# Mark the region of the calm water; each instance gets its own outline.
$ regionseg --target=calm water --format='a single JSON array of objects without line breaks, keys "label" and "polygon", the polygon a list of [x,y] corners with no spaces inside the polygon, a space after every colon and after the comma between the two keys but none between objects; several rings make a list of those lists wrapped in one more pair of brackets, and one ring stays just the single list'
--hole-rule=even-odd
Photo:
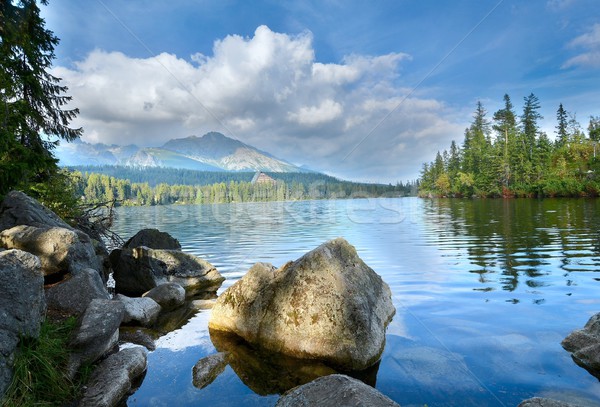
[{"label": "calm water", "polygon": [[[258,260],[279,266],[298,257],[327,240],[342,236],[355,246],[361,257],[390,285],[397,313],[387,332],[387,343],[380,365],[365,379],[385,394],[404,406],[515,406],[524,399],[535,396],[553,397],[586,405],[600,405],[600,382],[575,364],[559,343],[571,330],[581,328],[592,314],[600,310],[600,200],[422,200],[415,198],[383,199],[129,208],[119,208],[116,230],[126,238],[143,227],[156,227],[177,237],[184,250],[209,260],[227,279],[221,291],[236,281]],[[149,371],[140,389],[128,399],[128,406],[274,406],[279,392],[293,384],[298,373],[312,369],[274,358],[262,359],[246,346],[215,344],[233,351],[237,358],[211,385],[199,390],[192,385],[192,367],[199,359],[217,351],[206,329],[210,311],[201,311],[181,328],[157,340],[157,350],[149,354]]]}]

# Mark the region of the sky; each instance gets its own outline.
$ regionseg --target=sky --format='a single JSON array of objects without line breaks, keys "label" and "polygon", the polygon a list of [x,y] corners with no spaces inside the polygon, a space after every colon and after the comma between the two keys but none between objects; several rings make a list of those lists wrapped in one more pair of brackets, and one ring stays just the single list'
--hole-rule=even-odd
[{"label": "sky", "polygon": [[273,1],[203,0],[137,1],[101,0],[52,0],[41,9],[47,27],[60,39],[52,72],[63,80],[80,114],[71,126],[84,128],[83,141],[122,145],[159,146],[171,139],[217,131],[289,161],[348,180],[391,183],[417,179],[423,163],[431,161],[454,140],[461,144],[479,100],[490,118],[502,106],[504,93],[510,96],[517,114],[521,114],[523,98],[534,92],[541,104],[541,129],[553,139],[559,103],[587,129],[590,115],[600,115],[600,0],[403,0],[366,2],[357,0]]}]

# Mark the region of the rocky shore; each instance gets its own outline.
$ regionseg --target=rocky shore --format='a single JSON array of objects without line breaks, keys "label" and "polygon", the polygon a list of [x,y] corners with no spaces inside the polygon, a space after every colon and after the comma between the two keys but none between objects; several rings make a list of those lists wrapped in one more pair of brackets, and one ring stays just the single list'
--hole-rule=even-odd
[{"label": "rocky shore", "polygon": [[[196,312],[212,308],[209,322],[210,338],[218,352],[198,361],[191,372],[193,385],[200,389],[209,386],[228,364],[256,394],[282,394],[277,406],[336,406],[341,405],[398,406],[374,388],[378,366],[385,344],[386,330],[395,313],[390,289],[380,276],[360,259],[354,247],[341,238],[326,242],[298,259],[278,268],[268,263],[256,263],[243,277],[217,297],[216,293],[225,278],[206,260],[183,252],[176,238],[155,229],[144,229],[133,236],[122,246],[109,253],[103,243],[72,227],[35,200],[20,192],[12,191],[0,205],[0,401],[11,383],[15,356],[20,340],[38,337],[44,319],[60,321],[76,316],[77,324],[69,340],[68,376],[75,378],[83,366],[93,366],[93,372],[79,400],[73,400],[73,406],[117,406],[142,382],[147,368],[147,353],[155,348],[154,339],[180,327]],[[595,376],[600,377],[600,314],[596,314],[582,330],[574,332],[563,341],[563,347],[572,354],[574,361]],[[519,405],[525,407],[575,406],[555,400],[532,398]],[[338,372],[352,372],[353,379]]]}]

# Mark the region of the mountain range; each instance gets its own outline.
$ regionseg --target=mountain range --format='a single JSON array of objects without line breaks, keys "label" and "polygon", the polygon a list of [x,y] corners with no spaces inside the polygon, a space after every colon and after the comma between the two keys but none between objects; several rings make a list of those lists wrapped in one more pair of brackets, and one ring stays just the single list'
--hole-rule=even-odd
[{"label": "mountain range", "polygon": [[313,172],[305,168],[297,166],[263,151],[217,132],[210,132],[200,137],[194,136],[170,140],[160,147],[141,147],[134,145],[128,145],[124,146],[88,143],[80,140],[60,145],[55,151],[55,155],[59,160],[59,165],[64,166],[97,165],[119,165],[137,167],[165,167],[187,169],[203,171],[258,171],[281,172]]}]

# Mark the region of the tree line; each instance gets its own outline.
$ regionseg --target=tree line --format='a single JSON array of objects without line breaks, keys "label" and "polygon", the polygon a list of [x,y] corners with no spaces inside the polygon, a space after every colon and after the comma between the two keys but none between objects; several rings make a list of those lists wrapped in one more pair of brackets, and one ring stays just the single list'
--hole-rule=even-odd
[{"label": "tree line", "polygon": [[590,116],[587,136],[574,114],[567,112],[561,103],[557,110],[554,142],[539,128],[539,121],[543,118],[539,112],[540,103],[537,97],[532,93],[525,98],[521,115],[516,114],[509,95],[504,95],[504,106],[493,114],[491,121],[487,117],[487,112],[481,102],[477,103],[471,124],[465,131],[464,140],[460,147],[452,140],[448,151],[438,152],[432,162],[423,164],[419,181],[419,195],[443,197],[563,197],[600,196],[600,163],[600,116]]},{"label": "tree line", "polygon": [[[91,204],[114,201],[119,205],[135,206],[140,205],[195,204],[204,204],[319,199],[336,199],[406,195],[417,188],[412,183],[391,185],[355,183],[341,180],[321,174],[308,175],[304,174],[268,173],[273,177],[283,177],[274,182],[258,183],[253,184],[249,181],[232,179],[220,182],[191,185],[177,184],[173,185],[163,182],[152,185],[148,182],[132,182],[126,179],[116,178],[105,174],[76,171],[70,171],[68,175],[75,194],[86,204]],[[162,169],[166,173],[177,170],[171,169]],[[298,182],[299,178],[306,182]]]}]

